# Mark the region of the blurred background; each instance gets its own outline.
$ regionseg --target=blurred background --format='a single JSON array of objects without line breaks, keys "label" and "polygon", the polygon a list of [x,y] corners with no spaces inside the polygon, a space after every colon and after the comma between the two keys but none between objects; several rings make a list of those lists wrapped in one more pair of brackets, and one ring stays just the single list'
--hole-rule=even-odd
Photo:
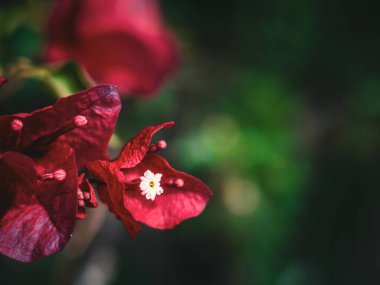
[{"label": "blurred background", "polygon": [[[143,127],[169,120],[176,120],[176,128],[162,132],[154,140],[165,138],[170,146],[161,153],[176,168],[201,178],[215,193],[200,217],[186,221],[171,231],[161,231],[144,227],[136,239],[129,238],[122,225],[104,206],[91,211],[87,220],[78,222],[74,237],[64,251],[31,264],[23,264],[0,256],[0,284],[56,285],[147,284],[246,284],[262,285],[380,284],[380,68],[380,24],[377,5],[369,1],[359,5],[354,1],[249,1],[186,1],[162,0],[161,6],[165,21],[177,38],[181,61],[179,68],[153,97],[130,96],[124,99],[110,153],[115,156],[123,144]],[[77,63],[71,62],[49,71],[41,55],[46,39],[44,32],[52,1],[2,0],[0,6],[0,69],[11,81],[0,90],[0,114],[31,111],[52,103],[57,99],[56,87],[72,92],[89,87],[84,84]]]}]

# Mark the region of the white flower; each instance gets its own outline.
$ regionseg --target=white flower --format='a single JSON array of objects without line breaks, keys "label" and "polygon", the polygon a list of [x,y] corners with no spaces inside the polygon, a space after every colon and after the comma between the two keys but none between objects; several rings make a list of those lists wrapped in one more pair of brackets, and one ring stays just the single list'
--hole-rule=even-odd
[{"label": "white flower", "polygon": [[145,195],[146,199],[154,201],[156,195],[160,195],[163,193],[163,189],[160,185],[160,183],[162,175],[161,173],[154,174],[152,171],[148,170],[144,172],[144,176],[140,177],[141,181],[139,186],[142,192],[140,194]]}]

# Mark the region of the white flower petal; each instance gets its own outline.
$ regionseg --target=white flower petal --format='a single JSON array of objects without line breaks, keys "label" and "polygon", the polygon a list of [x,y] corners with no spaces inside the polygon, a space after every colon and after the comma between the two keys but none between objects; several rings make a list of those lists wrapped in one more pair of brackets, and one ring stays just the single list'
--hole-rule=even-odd
[{"label": "white flower petal", "polygon": [[144,172],[144,176],[149,179],[153,179],[155,175],[154,174],[154,173],[149,170],[148,170]]},{"label": "white flower petal", "polygon": [[140,179],[143,181],[145,181],[150,180],[144,176],[140,176]]},{"label": "white flower petal", "polygon": [[139,185],[141,190],[146,190],[150,188],[149,181],[141,181],[140,185]]},{"label": "white flower petal", "polygon": [[141,192],[142,190],[141,194],[145,196],[146,199],[154,201],[156,196],[157,195],[161,195],[164,191],[162,187],[160,186],[160,182],[163,174],[159,173],[155,174],[151,171],[147,169],[144,173],[144,176],[140,176],[141,181],[139,185]]},{"label": "white flower petal", "polygon": [[160,182],[161,180],[162,174],[161,173],[157,173],[156,175],[155,173],[155,178],[157,182]]}]

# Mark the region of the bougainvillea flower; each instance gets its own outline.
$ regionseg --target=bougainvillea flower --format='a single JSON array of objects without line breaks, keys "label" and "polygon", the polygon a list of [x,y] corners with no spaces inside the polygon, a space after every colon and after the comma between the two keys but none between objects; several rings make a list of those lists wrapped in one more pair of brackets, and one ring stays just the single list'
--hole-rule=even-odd
[{"label": "bougainvillea flower", "polygon": [[46,60],[53,62],[58,62],[70,59],[77,60],[97,83],[109,83],[117,85],[119,90],[128,93],[150,94],[156,90],[164,79],[178,66],[178,57],[174,42],[170,33],[164,25],[157,0],[56,0],[48,26],[48,43],[45,54]]},{"label": "bougainvillea flower", "polygon": [[96,158],[107,158],[106,147],[113,131],[120,108],[120,99],[114,87],[110,86],[98,86],[58,100],[56,104],[30,113],[0,116],[0,186],[0,252],[19,261],[29,262],[54,253],[62,249],[69,240],[74,228],[78,207],[82,205],[78,200],[78,187],[86,193],[84,206],[95,206],[93,191],[84,187],[86,180],[80,179],[78,184],[77,168]]},{"label": "bougainvillea flower", "polygon": [[1,185],[0,192],[1,197],[0,208],[0,252],[18,261],[29,262],[54,253],[62,249],[70,239],[75,224],[77,201],[76,193],[77,187],[77,171],[74,152],[70,146],[63,144],[54,144],[42,157],[32,158],[18,152],[10,151],[3,153],[0,160],[0,169],[1,173],[0,180]]},{"label": "bougainvillea flower", "polygon": [[162,140],[150,146],[152,135],[164,127],[172,127],[175,123],[170,122],[145,128],[134,138],[125,145],[118,158],[113,161],[100,160],[89,163],[87,167],[91,173],[99,182],[98,187],[101,199],[107,204],[109,208],[123,223],[131,236],[135,236],[140,228],[137,222],[141,222],[151,227],[159,229],[170,229],[186,219],[199,215],[204,209],[212,193],[208,187],[198,179],[185,173],[173,169],[166,160],[156,153],[158,150],[166,148],[166,142]]}]

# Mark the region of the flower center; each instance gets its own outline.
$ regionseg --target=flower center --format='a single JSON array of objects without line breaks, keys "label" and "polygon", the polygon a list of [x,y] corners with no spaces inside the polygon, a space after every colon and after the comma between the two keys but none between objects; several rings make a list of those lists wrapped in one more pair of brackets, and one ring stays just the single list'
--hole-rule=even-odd
[{"label": "flower center", "polygon": [[139,185],[141,192],[141,194],[145,196],[147,198],[146,199],[154,201],[157,195],[161,195],[164,191],[162,187],[160,186],[160,182],[162,177],[162,173],[158,173],[154,174],[151,170],[147,170],[144,172],[144,176],[141,176],[140,179],[141,181]]}]

